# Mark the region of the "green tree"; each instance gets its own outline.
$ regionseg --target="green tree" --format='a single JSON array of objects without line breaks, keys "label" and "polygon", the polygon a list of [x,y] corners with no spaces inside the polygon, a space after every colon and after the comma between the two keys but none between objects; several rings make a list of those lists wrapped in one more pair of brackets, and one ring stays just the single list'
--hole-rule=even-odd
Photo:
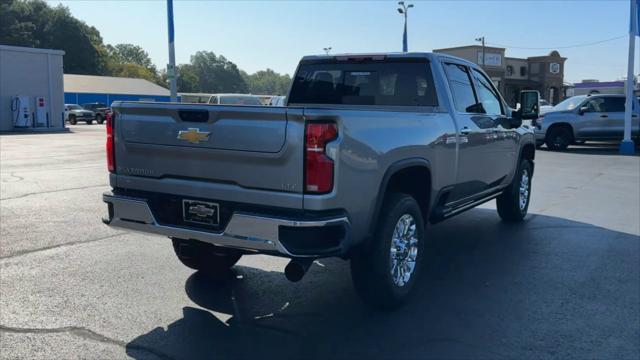
[{"label": "green tree", "polygon": [[253,74],[249,75],[243,72],[244,78],[248,85],[250,92],[254,94],[279,95],[286,95],[289,89],[291,82],[291,77],[287,74],[282,75],[270,69],[259,71]]},{"label": "green tree", "polygon": [[147,52],[142,47],[132,44],[118,44],[114,46],[110,45],[106,45],[106,51],[108,55],[108,69],[107,73],[112,76],[144,78],[163,86],[166,86],[166,82],[161,76],[152,62]]},{"label": "green tree", "polygon": [[106,48],[111,60],[124,64],[135,64],[154,71],[155,72],[157,71],[148,54],[142,47],[131,44],[118,44],[114,46],[107,45]]},{"label": "green tree", "polygon": [[0,43],[9,45],[58,49],[65,51],[64,64],[64,69],[67,73],[90,74],[103,74],[106,69],[106,54],[102,40],[98,31],[72,16],[67,8],[60,5],[54,8],[50,7],[47,3],[41,0],[1,0],[0,5]]},{"label": "green tree", "polygon": [[191,66],[193,70],[193,74],[197,77],[199,90],[203,92],[214,93],[221,93],[225,92],[234,93],[244,93],[248,92],[248,87],[239,70],[235,64],[227,59],[223,56],[216,56],[213,52],[205,51],[199,51],[191,57]]},{"label": "green tree", "polygon": [[201,92],[199,85],[199,79],[195,72],[194,67],[190,64],[182,64],[177,66],[177,88],[179,92],[190,92],[192,93],[197,92]]},{"label": "green tree", "polygon": [[133,64],[127,63],[123,64],[119,63],[110,63],[108,72],[110,76],[120,77],[137,78],[145,79],[157,83],[161,80],[158,74],[144,67],[137,64]]}]

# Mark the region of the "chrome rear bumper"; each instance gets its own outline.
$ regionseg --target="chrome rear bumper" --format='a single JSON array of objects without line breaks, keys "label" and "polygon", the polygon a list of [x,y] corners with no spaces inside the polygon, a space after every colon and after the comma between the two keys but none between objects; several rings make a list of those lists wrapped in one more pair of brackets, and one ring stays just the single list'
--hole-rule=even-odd
[{"label": "chrome rear bumper", "polygon": [[326,254],[297,254],[289,251],[279,239],[280,226],[292,228],[319,228],[339,225],[349,227],[349,221],[345,216],[318,220],[296,220],[235,212],[231,217],[225,229],[219,232],[212,232],[160,224],[155,218],[146,200],[139,198],[129,197],[108,192],[103,194],[103,201],[109,205],[109,216],[103,219],[104,223],[113,227],[142,232],[162,235],[174,238],[198,240],[218,246],[243,249],[263,253],[274,253],[290,257],[318,257]]}]

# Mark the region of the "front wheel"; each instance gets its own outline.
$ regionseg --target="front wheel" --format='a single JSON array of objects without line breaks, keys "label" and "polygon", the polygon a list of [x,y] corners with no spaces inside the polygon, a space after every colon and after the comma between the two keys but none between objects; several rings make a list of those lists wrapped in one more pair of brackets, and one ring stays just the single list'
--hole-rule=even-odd
[{"label": "front wheel", "polygon": [[215,277],[219,277],[227,273],[231,267],[235,265],[242,255],[239,251],[220,248],[203,242],[192,240],[188,240],[173,238],[172,240],[175,253],[182,264],[192,269],[201,271],[207,275]]},{"label": "front wheel", "polygon": [[498,213],[502,220],[508,222],[519,222],[523,221],[527,213],[529,205],[531,192],[532,164],[529,160],[522,159],[510,186],[496,199]]},{"label": "front wheel", "polygon": [[549,129],[546,137],[545,142],[549,150],[556,151],[562,151],[566,150],[572,141],[572,136],[571,132],[567,129],[563,127],[553,127]]},{"label": "front wheel", "polygon": [[397,308],[407,300],[415,286],[425,252],[425,230],[420,207],[414,198],[405,194],[391,194],[385,201],[376,231],[371,242],[356,251],[351,260],[351,269],[353,282],[357,292],[365,302],[378,308],[389,309]]}]

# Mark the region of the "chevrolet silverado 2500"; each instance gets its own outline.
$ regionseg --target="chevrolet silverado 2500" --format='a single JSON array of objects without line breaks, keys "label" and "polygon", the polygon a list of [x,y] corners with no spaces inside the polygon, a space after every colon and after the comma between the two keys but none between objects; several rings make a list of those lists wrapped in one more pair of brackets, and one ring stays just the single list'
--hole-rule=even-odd
[{"label": "chevrolet silverado 2500", "polygon": [[164,235],[171,238],[178,259],[187,266],[210,274],[224,273],[243,255],[260,253],[292,258],[284,273],[290,281],[301,280],[314,259],[333,256],[350,259],[354,285],[364,301],[387,309],[402,304],[413,289],[426,256],[428,236],[425,227],[496,198],[498,214],[504,221],[519,222],[526,216],[531,194],[531,181],[534,169],[535,139],[531,129],[522,125],[522,120],[538,117],[538,92],[521,92],[521,110],[510,110],[488,76],[477,65],[455,57],[432,53],[371,54],[303,57],[296,72],[285,107],[236,106],[168,103],[113,102],[113,116],[107,124],[107,156],[112,190],[102,195],[109,208],[104,222],[114,227]]}]

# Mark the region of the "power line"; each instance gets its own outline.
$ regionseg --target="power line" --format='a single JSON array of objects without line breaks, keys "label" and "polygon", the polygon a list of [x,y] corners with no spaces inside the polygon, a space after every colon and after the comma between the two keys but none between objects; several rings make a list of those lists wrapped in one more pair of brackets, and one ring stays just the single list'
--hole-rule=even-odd
[{"label": "power line", "polygon": [[573,45],[566,46],[544,47],[523,47],[507,45],[503,44],[491,43],[486,44],[497,46],[514,49],[542,50],[562,49],[582,47],[590,46],[599,44],[607,42],[624,38],[629,35],[623,35],[607,39],[597,41],[593,42]]}]

